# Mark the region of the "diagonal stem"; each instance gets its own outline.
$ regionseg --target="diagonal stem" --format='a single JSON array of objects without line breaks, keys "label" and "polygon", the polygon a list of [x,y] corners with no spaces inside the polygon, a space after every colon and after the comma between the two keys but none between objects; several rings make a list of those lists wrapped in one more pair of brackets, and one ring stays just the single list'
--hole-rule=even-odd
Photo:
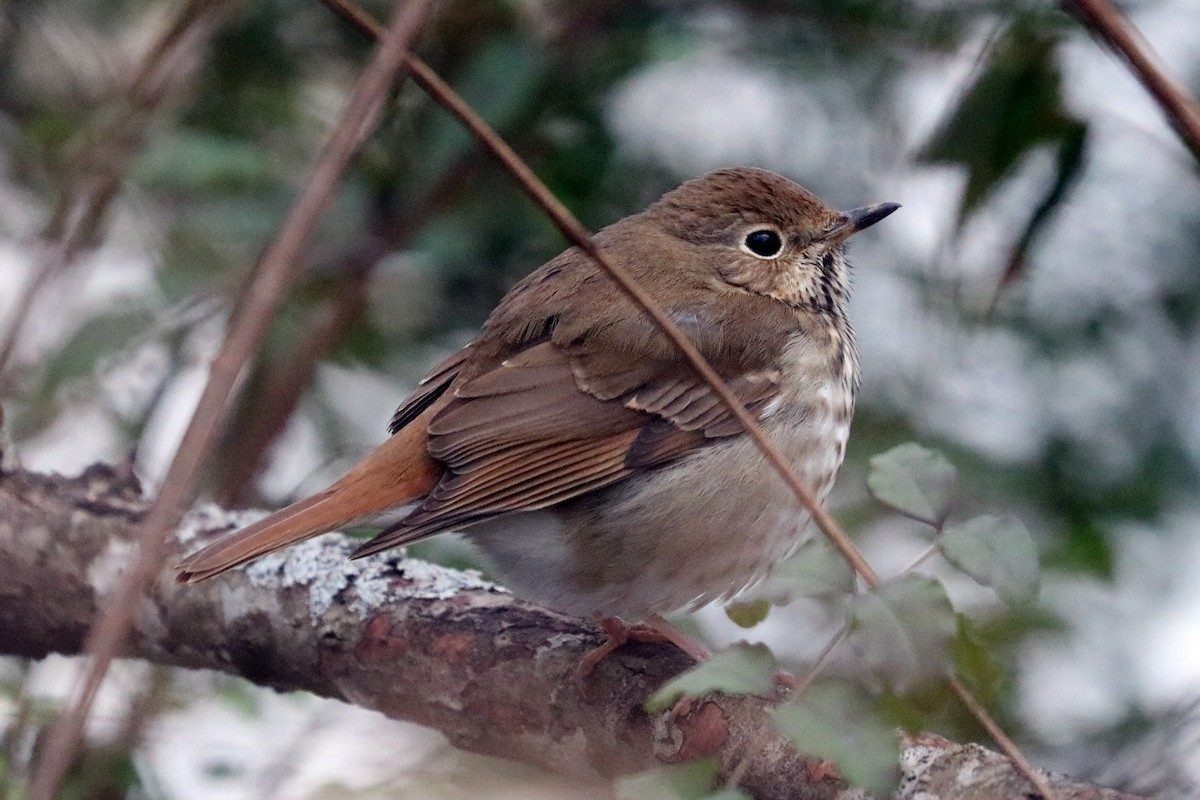
[{"label": "diagonal stem", "polygon": [[[871,588],[878,587],[880,578],[861,553],[798,477],[784,457],[704,358],[674,323],[619,265],[612,263],[592,240],[590,234],[491,127],[426,65],[415,56],[408,55],[404,65],[413,79],[439,103],[462,122],[486,149],[494,155],[513,176],[535,203],[543,209],[567,239],[590,256],[655,323],[677,347],[701,377],[716,393],[812,517],[822,532]],[[1046,800],[1054,797],[1047,784],[964,685],[952,678],[950,686],[1006,754]],[[378,39],[381,29],[372,18],[347,0],[321,0],[326,5],[370,37]]]},{"label": "diagonal stem", "polygon": [[1032,784],[1044,800],[1054,800],[1055,795],[1040,772],[1034,768],[1014,742],[968,688],[957,677],[947,680],[950,688],[1003,752]]},{"label": "diagonal stem", "polygon": [[86,649],[89,658],[68,706],[49,732],[46,747],[36,765],[28,796],[32,800],[52,800],[77,750],[89,712],[111,663],[128,637],[139,600],[153,581],[168,551],[168,535],[177,525],[195,490],[202,470],[215,445],[239,376],[261,343],[268,326],[296,274],[305,245],[329,203],[349,162],[379,117],[405,53],[427,15],[432,0],[412,0],[398,10],[370,62],[358,80],[342,116],[319,155],[311,175],[281,229],[257,265],[247,291],[211,368],[207,383],[159,493],[138,530],[138,552],[129,573],[103,609],[88,635]]},{"label": "diagonal stem", "polygon": [[1200,162],[1200,104],[1178,83],[1169,76],[1159,64],[1150,46],[1131,22],[1110,0],[1061,0],[1062,8],[1087,27],[1125,61],[1138,80],[1160,106],[1179,137],[1195,158]]},{"label": "diagonal stem", "polygon": [[[488,151],[499,160],[536,204],[544,210],[565,237],[594,260],[618,285],[625,294],[646,313],[682,353],[690,364],[718,396],[808,512],[818,526],[867,584],[874,586],[879,582],[878,575],[833,519],[794,472],[786,459],[682,331],[643,290],[621,266],[610,261],[591,238],[591,234],[539,179],[528,166],[474,110],[417,57],[409,55],[404,66],[416,82],[440,104],[461,121]],[[321,0],[368,35],[377,39],[380,31],[378,24],[362,11],[345,0]]]}]

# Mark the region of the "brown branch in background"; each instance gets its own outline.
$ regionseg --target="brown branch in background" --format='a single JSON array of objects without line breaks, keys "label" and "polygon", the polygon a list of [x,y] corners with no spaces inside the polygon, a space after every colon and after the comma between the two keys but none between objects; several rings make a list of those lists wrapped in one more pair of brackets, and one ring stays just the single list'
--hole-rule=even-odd
[{"label": "brown branch in background", "polygon": [[[878,576],[838,525],[794,472],[786,459],[683,332],[628,274],[625,269],[610,261],[593,241],[589,232],[489,125],[431,69],[415,56],[409,55],[404,62],[410,76],[437,102],[458,118],[486,149],[491,152],[569,241],[593,259],[676,346],[707,385],[711,387],[815,521],[817,525],[868,584],[877,585]],[[371,37],[378,38],[381,29],[365,12],[345,0],[321,0],[329,7]]]},{"label": "brown branch in background", "polygon": [[1196,160],[1200,163],[1200,104],[1181,86],[1169,77],[1159,64],[1150,46],[1131,22],[1110,0],[1061,0],[1062,8],[1081,22],[1124,60],[1147,91],[1162,108],[1169,122]]},{"label": "brown branch in background", "polygon": [[[142,600],[140,624],[123,654],[163,665],[221,670],[279,690],[306,690],[437,729],[461,749],[527,763],[592,781],[708,756],[718,759],[720,781],[741,765],[739,786],[757,800],[833,800],[853,796],[827,765],[803,758],[771,724],[771,710],[786,697],[712,695],[686,700],[654,716],[644,711],[644,699],[691,663],[672,645],[639,643],[620,648],[582,681],[575,676],[579,659],[601,639],[596,626],[520,600],[467,574],[395,555],[346,563],[350,541],[330,534],[214,581],[185,587],[163,574]],[[0,474],[0,563],[5,564],[5,601],[0,613],[0,653],[40,658],[51,652],[79,653],[108,582],[123,566],[148,505],[130,479],[112,468],[97,464],[75,479],[16,471]],[[977,746],[920,734],[905,741],[897,800],[935,797],[944,800],[1027,796],[1027,784],[1008,759]],[[1057,775],[1043,776],[1062,800],[1138,800],[1134,796]],[[186,543],[195,545],[199,528],[229,529],[241,521],[236,515],[210,510],[189,520]],[[337,571],[318,566],[340,562]]]},{"label": "brown branch in background", "polygon": [[77,160],[76,172],[42,234],[37,266],[23,288],[0,341],[0,395],[4,394],[11,377],[10,360],[44,289],[69,269],[83,248],[95,239],[135,154],[140,150],[146,129],[154,116],[196,72],[212,36],[232,4],[231,0],[189,0],[141,61],[111,120],[89,135],[87,145]]},{"label": "brown branch in background", "polygon": [[330,355],[349,329],[361,319],[367,301],[366,284],[369,272],[360,268],[347,270],[330,289],[322,307],[314,315],[308,331],[280,365],[263,376],[261,389],[247,399],[244,417],[236,427],[231,427],[221,456],[224,466],[220,487],[215,494],[216,503],[229,507],[245,506],[254,496],[256,479],[264,464],[266,453],[284,429],[298,406],[304,391],[311,381],[318,363]]},{"label": "brown branch in background", "polygon": [[[682,331],[620,266],[610,261],[592,240],[590,234],[537,177],[528,166],[478,114],[416,56],[409,55],[404,65],[416,82],[465,125],[483,146],[499,160],[536,204],[544,210],[565,237],[593,259],[650,318],[675,345],[701,377],[715,392],[811,516],[820,529],[869,587],[874,588],[881,584],[878,575],[838,524],[821,505],[795,473],[786,459]],[[955,693],[970,698],[967,707],[987,731],[1000,731],[997,743],[1038,792],[1047,800],[1055,797],[1044,780],[984,708],[961,683],[953,680]],[[379,26],[364,12],[346,0],[321,0],[329,7],[368,35],[379,38]]]},{"label": "brown branch in background", "polygon": [[262,387],[251,402],[244,403],[244,414],[230,422],[221,452],[220,486],[215,493],[215,501],[226,507],[240,507],[252,503],[257,496],[257,480],[266,463],[266,455],[292,417],[320,362],[331,355],[348,332],[360,321],[367,308],[368,285],[381,259],[391,252],[402,249],[433,215],[447,204],[477,166],[480,152],[471,149],[399,213],[377,212],[369,224],[370,231],[341,261],[342,265],[328,290],[321,312],[315,315],[305,336],[290,350],[281,366],[262,375]]},{"label": "brown branch in background", "polygon": [[360,77],[338,123],[320,153],[312,173],[277,236],[264,253],[222,345],[211,366],[209,378],[160,491],[139,528],[137,558],[88,634],[85,650],[90,659],[66,709],[49,731],[45,749],[35,767],[29,794],[30,800],[52,800],[78,745],[91,705],[112,661],[129,635],[138,601],[156,576],[168,551],[167,540],[193,497],[199,476],[217,440],[236,381],[261,342],[280,302],[292,283],[303,248],[329,203],[346,167],[379,116],[407,50],[431,7],[431,0],[409,0],[396,13],[371,60]]}]

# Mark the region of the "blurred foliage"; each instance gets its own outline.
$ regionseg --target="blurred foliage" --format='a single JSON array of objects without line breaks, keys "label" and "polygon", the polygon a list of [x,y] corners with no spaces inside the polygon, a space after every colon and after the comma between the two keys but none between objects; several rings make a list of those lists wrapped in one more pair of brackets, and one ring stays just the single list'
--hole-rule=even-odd
[{"label": "blurred foliage", "polygon": [[715,757],[677,765],[630,776],[618,780],[615,789],[616,800],[644,800],[648,798],[660,798],[664,800],[748,800],[748,796],[739,790],[730,788],[715,788],[717,764]]},{"label": "blurred foliage", "polygon": [[886,796],[896,785],[899,774],[898,760],[899,746],[895,732],[854,688],[836,683],[824,683],[811,687],[794,700],[776,709],[774,716],[776,725],[788,735],[802,752],[811,753],[836,765],[841,776],[853,785],[862,787],[874,797]]},{"label": "blurred foliage", "polygon": [[772,687],[777,664],[769,649],[764,644],[750,645],[742,643],[728,648],[716,654],[710,659],[677,676],[658,689],[644,704],[649,713],[659,713],[667,709],[683,696],[700,697],[710,692],[720,692],[728,694],[766,694]]},{"label": "blurred foliage", "polygon": [[[1063,107],[1061,77],[1055,56],[1061,37],[1047,28],[1045,19],[1018,18],[1002,33],[975,79],[959,99],[956,108],[920,154],[926,161],[959,164],[967,169],[968,180],[961,197],[960,215],[970,214],[1009,176],[1031,149],[1047,143],[1058,145],[1078,138],[1080,123],[1067,115]],[[1072,162],[1078,170],[1078,156]]]},{"label": "blurred foliage", "polygon": [[[1140,368],[1168,334],[1184,344],[1200,337],[1200,273],[1190,268],[1171,272],[1136,305],[1114,295],[1069,315],[1044,314],[1027,288],[1056,265],[1043,254],[1077,193],[1096,177],[1096,120],[1072,102],[1064,52],[1087,37],[1045,4],[1006,0],[967,3],[912,0],[753,0],[698,3],[594,0],[457,0],[445,3],[422,37],[420,54],[494,125],[582,221],[594,229],[635,210],[684,178],[655,151],[621,139],[613,114],[614,97],[655,68],[717,56],[803,91],[803,105],[787,107],[801,153],[770,164],[833,198],[875,192],[873,171],[950,169],[962,178],[949,235],[966,250],[978,222],[998,222],[1004,232],[983,270],[988,313],[962,299],[956,265],[936,270],[896,253],[902,285],[917,296],[913,307],[963,338],[992,331],[1020,343],[1046,391],[1069,369],[1099,362],[1127,380],[1110,405],[1102,435],[1063,414],[1045,423],[1045,437],[1021,459],[1004,458],[928,418],[930,383],[915,376],[907,403],[879,391],[861,403],[842,483],[869,487],[884,505],[927,522],[947,559],[1006,599],[967,619],[925,583],[898,598],[871,594],[854,617],[867,661],[881,662],[898,641],[956,668],[1018,733],[1026,733],[1014,705],[1014,670],[1031,635],[1058,635],[1064,627],[1055,610],[1031,604],[1034,541],[1045,573],[1065,579],[1112,578],[1122,529],[1135,522],[1153,525],[1200,485],[1180,409],[1187,395],[1178,370]],[[257,0],[229,5],[191,81],[162,98],[93,248],[53,283],[10,378],[4,417],[17,441],[33,446],[76,420],[105,429],[111,459],[135,448],[209,353],[258,253],[276,230],[371,45],[319,4]],[[405,82],[351,170],[305,258],[302,275],[241,391],[208,491],[228,503],[276,503],[305,488],[293,470],[270,480],[292,457],[278,443],[297,431],[316,430],[305,460],[324,478],[361,452],[360,412],[330,390],[347,370],[372,376],[401,394],[436,356],[462,344],[512,282],[563,248],[558,233],[446,113]],[[0,236],[23,245],[47,229],[89,163],[105,153],[103,137],[144,52],[179,8],[141,0],[12,0],[0,7],[0,164],[4,183]],[[855,581],[833,550],[815,540],[755,590],[733,614],[745,626],[761,621],[767,605],[801,599],[843,620]],[[1147,243],[1130,270],[1200,258],[1200,213],[1186,203],[1152,207],[1147,202],[1122,212]],[[901,689],[873,686],[876,709],[894,723],[972,735],[974,724],[914,667]],[[905,88],[973,57],[976,61],[923,142],[906,141]],[[852,532],[869,531],[895,517],[855,488],[838,512]],[[780,722],[806,736],[823,704]],[[465,564],[462,548],[433,541],[422,552]],[[994,534],[982,550],[961,529],[989,525]],[[913,438],[937,444],[948,456],[922,447],[883,452]],[[711,770],[684,792],[681,798],[707,794]],[[981,508],[1009,512],[1002,525],[974,515]],[[1028,198],[1015,213],[1003,201],[1017,188]],[[375,0],[364,6],[382,20],[393,4]],[[679,113],[665,96],[653,116]],[[942,370],[935,352],[918,369]],[[1056,396],[1099,391],[1088,383]]]}]

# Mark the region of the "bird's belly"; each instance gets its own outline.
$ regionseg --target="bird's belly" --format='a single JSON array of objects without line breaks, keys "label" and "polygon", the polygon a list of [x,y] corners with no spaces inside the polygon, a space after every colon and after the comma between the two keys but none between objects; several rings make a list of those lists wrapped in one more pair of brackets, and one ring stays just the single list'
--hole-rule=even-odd
[{"label": "bird's belly", "polygon": [[[491,559],[499,575],[519,595],[576,616],[620,616],[631,620],[728,598],[758,579],[776,562],[792,553],[805,538],[809,515],[747,436],[738,436],[715,443],[669,465],[560,506],[489,521],[472,528],[469,533]],[[763,426],[806,485],[823,499],[831,487],[842,460],[849,429],[849,414],[823,390],[817,401],[776,413]]]}]

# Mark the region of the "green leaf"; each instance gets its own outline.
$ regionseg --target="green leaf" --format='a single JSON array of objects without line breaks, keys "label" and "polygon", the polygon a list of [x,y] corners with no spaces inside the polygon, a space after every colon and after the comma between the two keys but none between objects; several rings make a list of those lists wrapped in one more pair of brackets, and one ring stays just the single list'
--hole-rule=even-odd
[{"label": "green leaf", "polygon": [[764,694],[772,688],[776,664],[774,657],[764,644],[752,645],[741,643],[715,654],[712,658],[682,673],[664,685],[647,700],[645,706],[648,713],[657,713],[667,708],[684,695],[698,697],[713,691],[728,694]]},{"label": "green leaf", "polygon": [[910,517],[935,525],[944,518],[957,476],[956,468],[939,452],[913,443],[905,443],[871,458],[867,482],[871,494],[879,501]]},{"label": "green leaf", "polygon": [[[1114,575],[1115,557],[1108,533],[1103,525],[1092,513],[1084,514],[1076,512],[1069,516],[1057,543],[1043,557],[1048,566],[1068,572],[1083,573],[1110,580]],[[1128,513],[1123,510],[1117,513]]]},{"label": "green leaf", "polygon": [[715,778],[718,763],[716,758],[708,758],[697,761],[657,768],[618,779],[615,786],[616,800],[648,800],[652,798],[666,800],[704,800],[709,797]]},{"label": "green leaf", "polygon": [[905,575],[857,596],[852,604],[850,642],[870,669],[897,691],[903,692],[928,679],[947,676],[951,671],[949,648],[957,629],[955,614],[941,583],[925,576]]},{"label": "green leaf", "polygon": [[824,537],[815,536],[804,543],[795,554],[774,566],[765,579],[742,596],[742,601],[763,600],[778,606],[799,598],[824,598],[846,596],[855,590],[855,578],[852,568]]},{"label": "green leaf", "polygon": [[875,710],[868,706],[861,695],[842,685],[817,685],[810,688],[794,701],[779,707],[773,714],[775,725],[792,740],[799,752],[833,762],[843,779],[877,797],[888,797],[897,784],[899,747],[896,735]]},{"label": "green leaf", "polygon": [[725,787],[705,796],[701,800],[753,800],[750,795],[740,789],[729,787]]},{"label": "green leaf", "polygon": [[768,601],[760,599],[731,603],[724,608],[725,612],[728,618],[741,628],[752,628],[765,620],[769,613],[771,605]]},{"label": "green leaf", "polygon": [[1004,676],[989,647],[981,640],[968,619],[959,614],[957,634],[952,645],[952,653],[955,665],[955,673],[977,695],[979,700],[986,705],[990,705],[999,696]]},{"label": "green leaf", "polygon": [[143,154],[135,170],[136,179],[149,189],[165,189],[199,194],[206,193],[237,192],[260,188],[271,183],[269,159],[261,148],[239,139],[196,131],[182,130],[158,139]]},{"label": "green leaf", "polygon": [[1039,570],[1037,549],[1031,535],[1022,523],[1011,515],[996,516],[984,515],[956,525],[947,526],[937,544],[946,559],[980,583],[994,588],[1001,600],[1009,605],[1019,605],[1036,600],[1039,589]]},{"label": "green leaf", "polygon": [[129,308],[134,304],[128,302],[127,309],[97,316],[82,325],[59,350],[50,363],[45,379],[52,389],[62,384],[81,377],[92,374],[101,360],[129,346],[135,338],[145,334],[154,321],[153,313],[145,309]]},{"label": "green leaf", "polygon": [[968,215],[1002,182],[1011,174],[1021,159],[1038,146],[1063,140],[1077,135],[1078,123],[1063,109],[1060,72],[1056,60],[1060,37],[1034,20],[1013,25],[990,51],[987,64],[919,156],[925,162],[961,165],[967,169],[967,179],[960,210],[960,220]]}]

